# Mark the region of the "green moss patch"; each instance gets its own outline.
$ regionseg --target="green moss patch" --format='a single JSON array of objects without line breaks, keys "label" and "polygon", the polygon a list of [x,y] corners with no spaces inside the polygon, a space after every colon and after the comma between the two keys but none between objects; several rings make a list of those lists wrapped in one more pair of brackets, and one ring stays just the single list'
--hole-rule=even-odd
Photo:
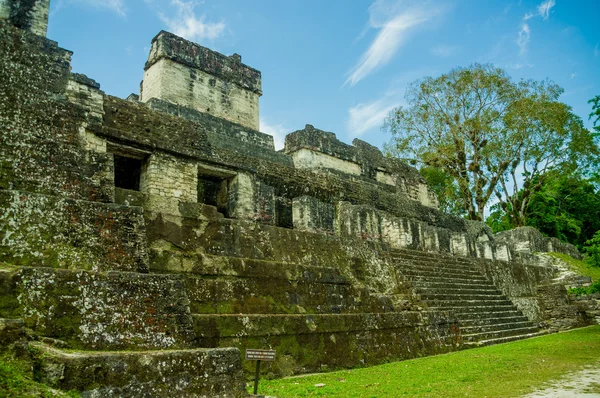
[{"label": "green moss patch", "polygon": [[66,393],[52,389],[47,386],[34,381],[34,378],[31,364],[23,360],[19,360],[6,356],[0,356],[0,396],[5,397],[44,397],[79,397],[80,395],[76,392],[70,392]]}]

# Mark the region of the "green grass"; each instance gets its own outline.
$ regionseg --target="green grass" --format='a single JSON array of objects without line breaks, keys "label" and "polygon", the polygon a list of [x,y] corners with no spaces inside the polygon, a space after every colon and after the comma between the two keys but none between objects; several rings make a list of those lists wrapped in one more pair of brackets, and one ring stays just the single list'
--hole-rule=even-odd
[{"label": "green grass", "polygon": [[[534,391],[545,383],[571,371],[577,370],[588,364],[600,363],[600,325],[587,328],[510,343],[376,366],[367,368],[260,382],[259,393],[280,398],[291,397],[496,397],[513,397]],[[314,387],[322,382],[325,387]]]},{"label": "green grass", "polygon": [[564,261],[566,263],[572,268],[572,270],[582,275],[591,277],[593,281],[600,281],[600,267],[595,267],[591,265],[585,261],[581,260],[577,260],[566,254],[553,252],[548,254],[554,257]]},{"label": "green grass", "polygon": [[57,397],[79,397],[79,393],[73,392],[66,393],[54,390],[42,384],[33,381],[33,374],[30,363],[12,358],[8,356],[0,356],[0,397],[12,398],[31,397],[40,397],[44,398]]}]

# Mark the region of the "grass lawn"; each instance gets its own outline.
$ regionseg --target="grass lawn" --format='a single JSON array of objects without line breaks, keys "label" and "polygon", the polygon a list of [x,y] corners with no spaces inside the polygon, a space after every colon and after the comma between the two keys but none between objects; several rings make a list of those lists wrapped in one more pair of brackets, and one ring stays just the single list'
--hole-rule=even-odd
[{"label": "grass lawn", "polygon": [[[292,397],[499,397],[514,397],[534,391],[545,383],[566,373],[579,369],[588,364],[600,364],[600,325],[587,328],[504,344],[468,350],[442,355],[386,364],[367,368],[267,381],[262,380],[258,390],[260,394],[273,395],[279,398]],[[316,388],[315,384],[326,384]]]}]

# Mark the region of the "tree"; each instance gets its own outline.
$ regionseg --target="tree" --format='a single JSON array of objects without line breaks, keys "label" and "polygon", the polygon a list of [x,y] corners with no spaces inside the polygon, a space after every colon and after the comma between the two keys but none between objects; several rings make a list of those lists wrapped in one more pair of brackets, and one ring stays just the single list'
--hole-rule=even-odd
[{"label": "tree", "polygon": [[589,116],[589,120],[593,119],[594,128],[596,132],[600,133],[600,95],[596,96],[592,99],[587,102],[591,104],[592,104],[592,111]]},{"label": "tree", "polygon": [[[600,192],[593,183],[593,180],[577,175],[557,171],[553,171],[544,176],[544,182],[539,190],[533,194],[525,213],[526,225],[534,227],[546,235],[557,238],[575,245],[581,249],[586,241],[591,239],[596,231],[600,230]],[[496,232],[514,228],[506,214],[496,206],[485,222]]]},{"label": "tree", "polygon": [[558,166],[565,167],[569,163],[574,170],[579,162],[588,163],[598,155],[598,148],[590,131],[584,128],[582,120],[572,113],[570,107],[557,100],[564,90],[549,81],[524,80],[515,82],[501,69],[488,65],[475,64],[467,68],[457,68],[437,78],[427,77],[410,84],[405,95],[409,106],[396,108],[387,117],[383,128],[393,135],[392,143],[386,148],[394,155],[411,162],[440,169],[452,177],[457,186],[461,204],[469,219],[483,221],[486,205],[494,194],[499,201],[499,205],[515,226],[525,225],[525,211],[533,194],[539,190],[546,172]]},{"label": "tree", "polygon": [[458,187],[454,180],[454,178],[443,170],[429,166],[424,166],[419,170],[426,180],[430,188],[435,192],[439,199],[441,211],[458,216],[464,216],[466,212],[463,207],[460,199],[460,195]]}]

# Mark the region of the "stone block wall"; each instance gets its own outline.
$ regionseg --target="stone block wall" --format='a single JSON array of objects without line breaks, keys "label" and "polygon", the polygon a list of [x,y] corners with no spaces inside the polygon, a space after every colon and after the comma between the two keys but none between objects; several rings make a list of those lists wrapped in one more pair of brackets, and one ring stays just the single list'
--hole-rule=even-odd
[{"label": "stone block wall", "polygon": [[21,29],[27,30],[37,35],[46,36],[48,22],[49,8],[50,0],[0,0],[0,18],[5,18],[13,25]]},{"label": "stone block wall", "polygon": [[296,131],[286,136],[285,153],[291,156],[296,168],[318,171],[331,171],[348,176],[359,176],[370,181],[394,187],[397,192],[425,206],[435,209],[439,209],[439,202],[435,194],[428,187],[424,179],[417,171],[394,159],[384,157],[379,149],[356,138],[350,146],[336,139],[335,134],[317,129],[309,124],[302,130]]},{"label": "stone block wall", "polygon": [[146,243],[144,239],[145,225],[142,210],[138,208],[76,200],[27,192],[0,190],[0,261],[19,265],[85,269],[100,271],[109,270],[144,271],[148,268],[147,260]]},{"label": "stone block wall", "polygon": [[165,154],[155,153],[145,160],[142,171],[140,182],[140,191],[149,195],[153,195],[185,202],[197,202],[198,169],[196,164],[172,157]]},{"label": "stone block wall", "polygon": [[293,221],[293,226],[295,229],[315,232],[328,233],[333,233],[334,228],[335,210],[335,206],[327,203],[324,203],[314,198],[307,196],[302,196],[304,197],[295,198],[292,205]]},{"label": "stone block wall", "polygon": [[241,63],[241,57],[235,53],[230,58],[166,32],[162,31],[153,39],[149,59],[146,65],[140,100],[144,102],[156,98],[182,105],[223,118],[255,130],[259,130],[259,98],[262,93],[260,72]]}]

